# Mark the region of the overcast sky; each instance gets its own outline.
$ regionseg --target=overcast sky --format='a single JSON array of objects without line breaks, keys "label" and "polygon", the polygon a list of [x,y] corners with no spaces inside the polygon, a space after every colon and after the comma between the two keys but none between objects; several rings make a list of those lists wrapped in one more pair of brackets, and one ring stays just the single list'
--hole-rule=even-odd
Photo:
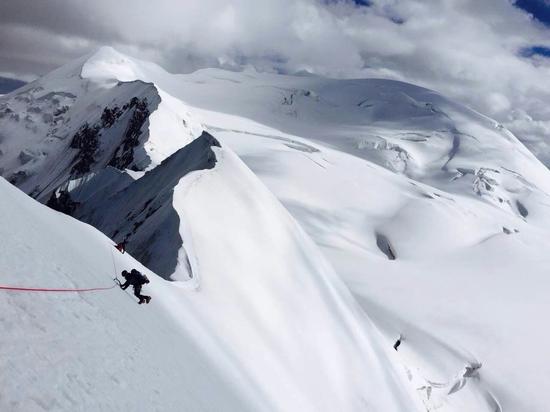
[{"label": "overcast sky", "polygon": [[382,77],[403,80],[431,88],[465,103],[505,123],[523,138],[547,136],[550,140],[550,0],[309,0],[0,0],[0,76],[29,80],[102,45],[110,45],[131,55],[156,62],[173,72],[188,72],[198,68],[218,66],[236,69],[245,65],[253,65],[259,70],[293,73],[302,69],[333,77]]}]

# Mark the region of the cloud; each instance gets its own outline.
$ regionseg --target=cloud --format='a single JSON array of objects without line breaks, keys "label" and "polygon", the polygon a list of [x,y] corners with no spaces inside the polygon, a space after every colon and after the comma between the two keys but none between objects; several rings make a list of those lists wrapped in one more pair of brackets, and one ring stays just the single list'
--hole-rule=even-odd
[{"label": "cloud", "polygon": [[[333,77],[379,77],[399,79],[437,90],[503,122],[521,136],[549,140],[550,120],[550,59],[543,54],[530,52],[550,49],[550,28],[508,0],[373,0],[357,2],[349,0],[158,0],[107,1],[53,0],[42,2],[32,0],[5,0],[0,15],[0,72],[19,73],[19,77],[42,74],[103,44],[108,44],[132,55],[155,61],[173,72],[188,72],[201,67],[219,66],[234,68],[251,65],[265,71],[292,72],[305,70]],[[519,110],[526,115],[518,119]]]}]

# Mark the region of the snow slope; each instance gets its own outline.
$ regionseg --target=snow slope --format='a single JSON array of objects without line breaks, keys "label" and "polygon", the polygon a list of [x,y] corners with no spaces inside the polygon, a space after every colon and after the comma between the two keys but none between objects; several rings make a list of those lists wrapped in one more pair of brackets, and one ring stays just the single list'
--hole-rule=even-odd
[{"label": "snow slope", "polygon": [[[493,121],[471,110],[450,101],[434,92],[404,83],[373,79],[348,81],[255,74],[253,79],[246,79],[244,74],[231,74],[233,82],[221,81],[216,71],[207,70],[193,75],[203,80],[184,84],[175,94],[193,105],[248,118],[272,128],[271,134],[277,136],[288,134],[305,138],[373,162],[439,189],[482,199],[516,215],[528,214],[529,204],[547,203],[550,186],[547,169],[508,131]],[[258,132],[235,124],[232,120],[217,122],[205,112],[203,122],[220,130]],[[221,94],[235,96],[236,102],[221,98]],[[210,86],[200,88],[204,83]]]},{"label": "snow slope", "polygon": [[[153,302],[145,308],[137,305],[135,300],[118,289],[89,293],[32,293],[0,291],[0,323],[4,332],[0,352],[0,409],[5,411],[82,410],[118,411],[123,410],[180,410],[188,405],[198,411],[213,411],[224,405],[224,410],[253,410],[252,402],[236,390],[237,381],[214,363],[193,333],[192,324],[183,322],[186,312],[181,311],[180,318],[171,314],[173,302],[178,294],[160,278],[150,275]],[[76,288],[112,286],[111,242],[98,231],[58,212],[54,212],[32,200],[0,178],[0,231],[4,246],[0,250],[1,283],[29,287]],[[117,268],[141,267],[131,256],[116,253]]]},{"label": "snow slope", "polygon": [[[214,169],[185,176],[174,189],[174,203],[188,220],[180,231],[190,242],[200,273],[197,291],[191,291],[185,283],[164,281],[147,270],[152,282],[147,288],[153,298],[151,305],[140,307],[119,289],[87,294],[32,294],[2,291],[2,325],[10,333],[7,343],[0,349],[3,374],[1,407],[12,410],[122,410],[356,410],[367,405],[374,410],[421,410],[402,370],[377,331],[310,240],[274,198],[230,151],[218,151],[218,166]],[[3,284],[51,287],[87,287],[111,285],[111,242],[93,228],[38,204],[1,180],[1,235],[7,246],[0,254]],[[115,254],[117,270],[141,266],[127,255]]]},{"label": "snow slope", "polygon": [[[546,391],[550,369],[544,350],[550,339],[544,328],[549,286],[546,276],[550,201],[550,172],[506,129],[484,116],[428,90],[404,83],[381,80],[338,80],[207,69],[188,75],[171,75],[158,66],[104,48],[38,81],[45,91],[61,90],[74,80],[71,90],[102,90],[92,110],[82,110],[91,95],[85,93],[74,99],[72,118],[97,118],[113,98],[119,106],[136,92],[119,99],[117,90],[149,89],[150,113],[134,148],[139,162],[126,165],[139,172],[106,167],[115,152],[122,150],[128,123],[100,130],[100,145],[89,173],[74,175],[75,150],[62,143],[42,158],[42,168],[30,169],[26,151],[48,146],[14,114],[28,113],[36,99],[22,89],[0,99],[2,134],[0,141],[2,175],[40,199],[35,184],[44,192],[67,191],[83,204],[79,216],[118,239],[119,221],[125,234],[135,229],[132,254],[151,266],[146,253],[161,255],[167,245],[171,248],[169,268],[154,268],[179,282],[155,281],[169,292],[161,296],[171,314],[216,367],[211,373],[231,378],[235,409],[272,410],[414,410],[420,400],[423,410],[468,411],[522,410],[545,411],[550,399]],[[213,168],[189,167],[188,161],[203,163],[186,144],[200,145],[201,128],[208,130],[222,145],[210,145],[216,159]],[[405,337],[396,354],[391,348],[400,333]],[[68,121],[70,133],[77,133],[82,123]],[[163,214],[146,202],[152,198]],[[156,230],[162,220],[170,230]],[[30,99],[18,103],[17,95]]]},{"label": "snow slope", "polygon": [[[233,148],[279,198],[317,243],[377,326],[383,330],[390,346],[401,333],[406,337],[399,350],[400,361],[411,373],[411,380],[433,410],[495,410],[498,403],[505,410],[544,410],[546,398],[541,388],[548,384],[547,369],[540,363],[550,336],[539,326],[544,323],[548,284],[546,275],[548,242],[546,232],[506,212],[467,197],[453,195],[397,176],[355,157],[318,146],[320,151],[306,155],[279,142],[268,139],[259,140],[250,135],[223,133],[218,136]],[[465,367],[481,362],[480,379],[461,380]],[[397,258],[390,261],[376,240],[380,234],[387,240]],[[458,383],[467,383],[460,391],[447,394]],[[429,389],[432,397],[426,400]],[[529,396],[515,396],[529,392]]]},{"label": "snow slope", "polygon": [[[521,410],[544,411],[550,400],[543,388],[550,384],[544,348],[550,343],[550,334],[542,328],[548,308],[546,297],[548,292],[548,205],[546,192],[537,188],[525,195],[534,185],[530,182],[522,188],[517,181],[509,183],[510,193],[529,206],[529,214],[525,217],[513,210],[455,185],[456,181],[443,181],[449,192],[388,172],[359,156],[317,144],[311,140],[274,129],[241,118],[204,111],[203,116],[208,119],[220,140],[234,149],[246,163],[276,195],[315,241],[379,328],[383,330],[390,345],[401,332],[406,337],[399,351],[400,359],[429,410]],[[531,166],[539,171],[531,177],[542,186],[550,176],[535,160]],[[388,260],[386,243],[398,259]],[[471,367],[482,364],[481,368],[472,374]]]},{"label": "snow slope", "polygon": [[[545,273],[547,244],[549,171],[506,130],[493,121],[428,90],[401,83],[377,80],[336,81],[313,77],[295,77],[205,70],[189,75],[171,76],[155,67],[146,69],[139,74],[194,107],[193,114],[225,143],[232,147],[283,203],[317,243],[367,311],[385,331],[390,345],[400,332],[409,336],[400,349],[404,367],[415,372],[414,381],[429,408],[447,407],[462,410],[498,409],[543,411],[550,400],[540,388],[547,386],[548,369],[540,366],[545,354],[531,350],[534,343],[550,344],[549,335],[540,329],[547,305],[539,291],[548,291]],[[482,362],[478,377],[463,379],[466,366]],[[383,252],[387,242],[398,259],[390,261]],[[413,179],[387,174],[372,162]],[[513,296],[529,296],[529,304]],[[454,389],[468,382],[459,393]]]}]

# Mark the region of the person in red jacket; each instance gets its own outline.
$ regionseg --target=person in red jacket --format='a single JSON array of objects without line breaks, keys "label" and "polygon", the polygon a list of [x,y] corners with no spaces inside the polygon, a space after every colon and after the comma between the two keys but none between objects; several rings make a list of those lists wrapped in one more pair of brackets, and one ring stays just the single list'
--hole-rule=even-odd
[{"label": "person in red jacket", "polygon": [[118,243],[115,247],[117,250],[123,254],[125,253],[126,245],[127,245],[127,241],[125,238],[124,240]]}]

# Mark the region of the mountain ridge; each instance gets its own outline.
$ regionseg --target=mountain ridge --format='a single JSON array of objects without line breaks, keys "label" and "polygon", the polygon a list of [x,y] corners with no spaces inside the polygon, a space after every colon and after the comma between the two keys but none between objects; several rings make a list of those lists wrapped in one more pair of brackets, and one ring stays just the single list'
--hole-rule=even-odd
[{"label": "mountain ridge", "polygon": [[[173,316],[207,358],[221,363],[212,370],[237,379],[230,392],[251,402],[250,410],[355,410],[374,404],[385,410],[542,410],[546,397],[532,388],[535,381],[543,387],[547,374],[539,365],[542,354],[529,343],[550,341],[536,325],[544,316],[519,303],[514,296],[529,297],[535,308],[545,308],[545,251],[548,246],[550,173],[512,134],[492,120],[425,88],[391,80],[343,80],[205,69],[188,75],[172,75],[158,66],[128,57],[105,47],[0,100],[0,167],[5,178],[27,174],[12,182],[27,193],[91,223],[118,241],[127,237],[129,253],[148,266],[154,293],[171,305],[162,315]],[[64,150],[53,150],[40,138],[57,125],[67,134],[58,145]],[[159,219],[160,212],[176,213],[179,219]],[[402,334],[404,339],[397,353],[391,347]],[[58,116],[43,117],[65,106],[70,107]],[[515,368],[529,371],[533,379],[525,379]],[[150,261],[170,262],[166,271]],[[203,400],[209,395],[201,389],[194,395]],[[99,261],[109,260],[105,252],[97,252]],[[34,186],[47,189],[38,197]],[[224,404],[214,401],[211,411]],[[159,251],[171,250],[169,259]],[[506,362],[513,355],[518,363]]]}]

